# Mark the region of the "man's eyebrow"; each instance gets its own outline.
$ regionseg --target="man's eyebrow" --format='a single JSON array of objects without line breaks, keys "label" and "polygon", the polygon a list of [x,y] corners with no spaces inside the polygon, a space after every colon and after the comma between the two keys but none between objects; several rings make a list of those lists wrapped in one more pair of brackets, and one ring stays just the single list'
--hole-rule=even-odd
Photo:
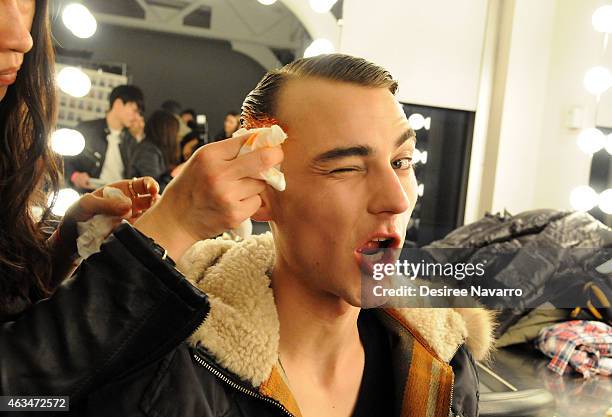
[{"label": "man's eyebrow", "polygon": [[413,129],[409,128],[401,134],[396,141],[396,148],[401,146],[402,145],[407,141],[411,139],[416,143],[416,135]]},{"label": "man's eyebrow", "polygon": [[[318,155],[313,159],[313,162],[318,163],[323,163],[342,158],[356,156],[366,157],[372,155],[374,152],[373,148],[367,145],[356,145],[354,146],[333,148]],[[407,141],[411,139],[416,141],[416,136],[414,130],[410,128],[401,134],[395,142],[396,148],[399,147]]]},{"label": "man's eyebrow", "polygon": [[369,146],[365,145],[355,145],[357,146],[343,147],[338,147],[324,152],[316,156],[313,160],[313,162],[318,163],[324,163],[333,160],[353,156],[361,156],[363,157],[371,155],[374,149]]}]

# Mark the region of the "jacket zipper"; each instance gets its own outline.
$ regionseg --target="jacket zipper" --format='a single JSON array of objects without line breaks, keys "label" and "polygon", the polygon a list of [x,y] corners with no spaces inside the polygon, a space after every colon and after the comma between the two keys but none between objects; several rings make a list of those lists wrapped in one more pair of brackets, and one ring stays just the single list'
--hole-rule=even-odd
[{"label": "jacket zipper", "polygon": [[454,373],[452,378],[451,385],[450,397],[449,406],[449,416],[450,416],[454,417],[454,413],[452,411],[452,406],[454,391]]},{"label": "jacket zipper", "polygon": [[289,417],[296,417],[292,414],[281,404],[279,402],[272,399],[264,396],[254,391],[250,390],[239,384],[238,384],[230,379],[211,365],[196,352],[194,352],[193,356],[197,363],[206,369],[215,376],[231,387],[237,390],[242,393],[250,396],[257,399],[262,400],[274,406],[278,409],[283,412],[283,414]]}]

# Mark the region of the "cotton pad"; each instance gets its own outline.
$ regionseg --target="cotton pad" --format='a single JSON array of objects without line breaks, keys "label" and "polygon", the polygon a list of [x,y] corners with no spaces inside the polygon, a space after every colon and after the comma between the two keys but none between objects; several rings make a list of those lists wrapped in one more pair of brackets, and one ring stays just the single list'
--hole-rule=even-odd
[{"label": "cotton pad", "polygon": [[[86,221],[77,223],[77,229],[79,236],[77,239],[77,248],[79,256],[83,259],[86,259],[93,254],[99,252],[102,243],[111,232],[119,218],[99,214]],[[111,187],[105,187],[103,190],[103,198],[130,202],[129,198],[125,196],[121,190]]]},{"label": "cotton pad", "polygon": [[[280,126],[275,124],[270,127],[251,129],[248,130],[243,128],[234,133],[233,137],[245,135],[249,135],[247,140],[239,151],[239,155],[245,154],[264,147],[271,147],[279,145],[286,140],[287,136]],[[286,187],[284,175],[280,170],[280,165],[270,168],[266,171],[261,173],[261,175],[269,185],[279,191],[284,191]]]}]

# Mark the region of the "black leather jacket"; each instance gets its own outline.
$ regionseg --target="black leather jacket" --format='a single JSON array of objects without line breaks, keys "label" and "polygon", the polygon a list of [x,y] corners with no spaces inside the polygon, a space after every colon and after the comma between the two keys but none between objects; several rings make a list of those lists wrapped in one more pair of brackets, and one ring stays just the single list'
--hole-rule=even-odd
[{"label": "black leather jacket", "polygon": [[[126,224],[121,224],[104,244],[101,252],[92,256],[82,264],[77,275],[61,284],[51,297],[32,306],[13,321],[2,323],[0,337],[0,395],[68,395],[72,404],[78,404],[94,391],[135,371],[157,363],[185,339],[202,321],[209,312],[208,298],[193,286],[167,261],[162,261],[149,240]],[[126,396],[118,392],[117,397]]]},{"label": "black leather jacket", "polygon": [[[115,416],[146,417],[283,417],[298,416],[291,413],[278,402],[261,395],[256,388],[224,369],[202,348],[193,348],[184,343],[156,363],[151,364],[123,377],[95,392],[85,401],[79,403],[71,414],[92,417]],[[450,363],[454,373],[454,392],[450,417],[478,417],[478,376],[474,360],[465,346],[461,346]]]},{"label": "black leather jacket", "polygon": [[[81,122],[75,129],[82,133],[85,139],[85,147],[79,155],[71,157],[64,157],[64,175],[67,184],[72,184],[70,178],[74,172],[87,172],[91,178],[99,178],[105,160],[108,143],[107,136],[110,132],[105,118]],[[124,178],[130,178],[133,176],[130,171],[134,151],[137,145],[137,141],[132,137],[127,129],[124,129],[121,134],[121,141],[119,145],[122,160],[124,168]]]}]

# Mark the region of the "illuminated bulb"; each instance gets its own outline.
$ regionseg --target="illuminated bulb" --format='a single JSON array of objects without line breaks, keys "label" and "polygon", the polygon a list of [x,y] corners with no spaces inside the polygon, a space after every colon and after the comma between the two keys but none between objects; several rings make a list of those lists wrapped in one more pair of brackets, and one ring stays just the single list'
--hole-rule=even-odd
[{"label": "illuminated bulb", "polygon": [[62,16],[62,20],[64,24],[76,37],[83,38],[89,38],[94,35],[97,29],[97,21],[90,11],[83,4],[73,3],[68,5],[63,9]]},{"label": "illuminated bulb", "polygon": [[408,119],[408,121],[412,129],[416,131],[422,129],[424,126],[425,128],[426,120],[422,115],[418,113],[413,113],[415,114],[410,115]]},{"label": "illuminated bulb", "polygon": [[[69,207],[78,200],[80,196],[78,192],[70,188],[66,188],[58,191],[57,198],[53,204],[54,194],[50,195],[48,199],[48,205],[51,209],[52,213],[57,216],[63,216]],[[53,206],[51,208],[51,203]]]},{"label": "illuminated bulb", "polygon": [[582,131],[579,135],[577,139],[577,144],[580,149],[587,154],[593,154],[603,148],[605,144],[605,137],[603,133],[599,129],[593,128],[587,128]]},{"label": "illuminated bulb", "polygon": [[588,92],[594,95],[599,95],[606,91],[610,87],[612,80],[612,76],[607,68],[599,66],[597,66],[588,70],[584,77],[583,83]]},{"label": "illuminated bulb", "polygon": [[414,150],[412,159],[414,164],[420,163],[421,159],[421,153],[419,149],[415,148]]},{"label": "illuminated bulb", "polygon": [[599,207],[604,213],[608,214],[612,214],[612,189],[607,189],[600,194],[599,199]]},{"label": "illuminated bulb", "polygon": [[70,95],[78,98],[83,97],[88,94],[91,88],[91,81],[88,75],[86,74],[78,68],[74,67],[64,67],[57,76],[57,81],[61,90]]},{"label": "illuminated bulb", "polygon": [[580,186],[571,191],[570,198],[570,203],[573,209],[579,211],[586,212],[592,209],[598,202],[599,197],[595,191],[591,187],[587,186]]},{"label": "illuminated bulb", "polygon": [[313,11],[317,13],[325,13],[329,12],[334,5],[337,1],[338,0],[310,0],[310,5]]},{"label": "illuminated bulb", "polygon": [[599,32],[608,33],[612,33],[612,6],[608,5],[600,7],[593,13],[592,20],[592,24],[594,29]]},{"label": "illuminated bulb", "polygon": [[427,162],[428,153],[429,152],[425,151],[421,153],[421,162],[422,164],[426,164]]},{"label": "illuminated bulb", "polygon": [[320,38],[313,41],[306,49],[304,53],[305,58],[311,57],[323,54],[329,54],[335,52],[335,49],[332,43],[328,39]]},{"label": "illuminated bulb", "polygon": [[72,129],[59,129],[52,134],[51,139],[51,148],[57,153],[64,156],[75,156],[80,154],[83,150],[85,146],[85,139],[81,133]]},{"label": "illuminated bulb", "polygon": [[418,196],[421,197],[423,196],[424,192],[424,184],[419,184],[418,187]]}]

